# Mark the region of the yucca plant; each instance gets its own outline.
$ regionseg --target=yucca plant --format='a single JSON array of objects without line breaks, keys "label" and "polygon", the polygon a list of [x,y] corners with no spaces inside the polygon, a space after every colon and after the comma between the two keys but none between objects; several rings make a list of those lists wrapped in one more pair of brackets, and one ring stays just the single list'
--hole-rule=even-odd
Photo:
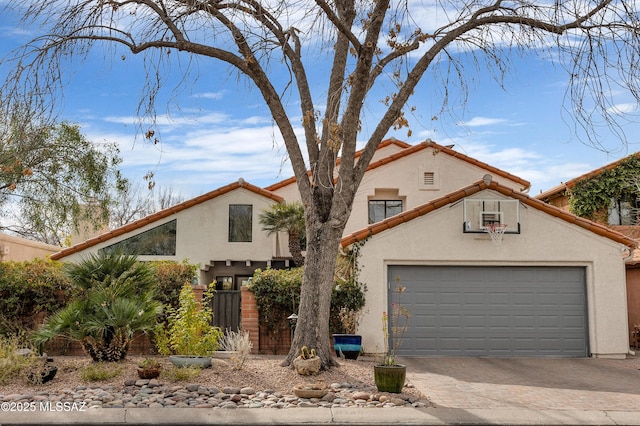
[{"label": "yucca plant", "polygon": [[34,343],[39,346],[58,336],[81,342],[84,349],[94,361],[119,361],[125,357],[134,333],[153,329],[162,310],[162,304],[155,299],[155,282],[152,267],[145,263],[137,261],[136,256],[105,252],[89,256],[78,264],[67,264],[66,271],[74,285],[81,289],[81,296],[53,315],[34,334]]}]

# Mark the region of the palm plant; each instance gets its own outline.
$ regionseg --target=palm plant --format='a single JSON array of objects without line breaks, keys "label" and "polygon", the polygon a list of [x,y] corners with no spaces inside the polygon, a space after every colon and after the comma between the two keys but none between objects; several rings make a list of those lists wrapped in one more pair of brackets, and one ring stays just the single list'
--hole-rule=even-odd
[{"label": "palm plant", "polygon": [[267,231],[269,235],[273,233],[283,231],[288,233],[288,247],[296,266],[300,266],[304,265],[304,258],[302,255],[302,239],[306,234],[304,210],[302,204],[298,202],[286,203],[288,202],[282,202],[273,205],[259,216],[259,220],[263,227],[263,230]]},{"label": "palm plant", "polygon": [[131,340],[135,332],[152,330],[156,323],[158,315],[162,312],[162,304],[155,299],[155,282],[152,267],[142,262],[138,262],[136,256],[122,255],[115,253],[101,253],[89,257],[78,264],[71,264],[66,267],[66,271],[75,286],[81,290],[80,296],[48,319],[34,334],[34,342],[39,346],[58,336],[81,342],[84,349],[94,361],[118,361],[126,356]]}]

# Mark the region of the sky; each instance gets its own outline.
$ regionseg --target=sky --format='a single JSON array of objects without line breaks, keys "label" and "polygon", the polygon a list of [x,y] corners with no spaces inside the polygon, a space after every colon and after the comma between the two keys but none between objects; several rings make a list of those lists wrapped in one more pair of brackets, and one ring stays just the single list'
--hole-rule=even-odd
[{"label": "sky", "polygon": [[[172,85],[180,75],[178,66],[173,67],[173,72],[157,103],[157,125],[153,128],[160,143],[154,145],[144,139],[145,125],[138,126],[138,104],[144,93],[144,73],[142,60],[122,48],[113,46],[107,50],[96,50],[83,62],[73,63],[65,71],[69,79],[60,108],[60,118],[80,125],[82,133],[92,142],[116,142],[121,150],[123,172],[131,181],[143,183],[143,175],[153,171],[157,187],[174,189],[185,198],[191,198],[242,178],[255,185],[266,186],[292,175],[284,147],[268,111],[257,90],[230,73],[227,67],[199,61],[200,78],[189,82],[184,91],[172,92]],[[438,114],[441,101],[432,79],[427,76],[408,104],[416,106],[416,112],[407,115],[413,135],[407,136],[407,128],[386,135],[415,145],[429,138],[442,145],[454,144],[455,150],[521,177],[531,182],[530,195],[538,194],[563,182],[640,150],[639,125],[626,124],[630,144],[625,145],[614,136],[603,131],[600,142],[609,152],[589,146],[574,136],[571,118],[563,111],[568,77],[563,70],[542,59],[528,58],[514,61],[512,74],[504,88],[500,87],[483,68],[476,74],[466,106],[454,106],[443,115]],[[0,16],[0,57],[31,39],[38,30],[19,26],[13,16],[3,12]],[[310,77],[313,84],[322,87],[328,71],[319,57]],[[294,124],[300,123],[300,113],[293,101],[288,107]],[[372,107],[368,118],[373,121],[380,108]],[[363,140],[372,125],[366,122],[363,126]],[[631,101],[621,96],[619,102],[625,104]],[[0,76],[8,71],[0,69]]]}]

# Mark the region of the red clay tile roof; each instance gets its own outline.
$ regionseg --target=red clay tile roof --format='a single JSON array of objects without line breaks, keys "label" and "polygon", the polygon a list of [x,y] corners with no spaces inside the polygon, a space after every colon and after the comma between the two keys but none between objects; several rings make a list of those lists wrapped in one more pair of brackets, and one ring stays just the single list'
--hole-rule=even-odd
[{"label": "red clay tile roof", "polygon": [[283,201],[283,198],[271,192],[251,184],[241,179],[240,180],[181,203],[166,209],[162,210],[121,227],[92,238],[68,248],[62,250],[49,257],[55,261],[116,237],[140,228],[144,226],[194,206],[240,188],[248,190],[277,202]]},{"label": "red clay tile roof", "polygon": [[[383,148],[390,145],[395,145],[403,149],[411,147],[411,145],[405,142],[398,140],[394,138],[390,138],[382,141],[378,146],[376,150]],[[275,191],[296,182],[296,178],[297,177],[293,176],[286,179],[266,187],[264,189],[271,191]],[[360,157],[362,153],[362,149],[355,152],[355,158]],[[338,165],[340,162],[340,158],[338,158],[337,163]],[[307,173],[310,177],[311,173],[312,172],[308,171]]]},{"label": "red clay tile roof", "polygon": [[535,196],[536,199],[544,200],[563,195],[565,190],[573,187],[578,181],[596,176],[600,174],[606,170],[610,170],[615,168],[623,162],[633,156],[640,157],[640,152],[637,152],[629,156],[628,156],[579,176],[550,189]]},{"label": "red clay tile roof", "polygon": [[530,189],[530,182],[512,174],[458,152],[450,148],[438,144],[429,140],[376,161],[370,164],[367,170],[373,169],[401,158],[423,150],[427,148],[432,148],[436,151],[442,152],[451,156],[457,158],[475,166],[479,167],[489,172],[506,178],[522,185],[521,192]]},{"label": "red clay tile roof", "polygon": [[[405,149],[373,162],[368,166],[367,171],[371,170],[428,148],[432,148],[437,151],[442,152],[476,166],[496,175],[501,176],[518,183],[522,185],[522,191],[527,191],[530,187],[530,182],[512,174],[458,152],[448,147],[443,146],[429,140],[413,146],[399,141],[393,139],[384,141],[380,144],[379,148],[386,144],[394,143],[400,146],[406,145]],[[296,182],[296,178],[294,176],[265,188],[270,191],[274,191]]]},{"label": "red clay tile roof", "polygon": [[345,247],[399,225],[431,212],[439,208],[456,202],[464,198],[486,189],[494,190],[504,195],[518,200],[526,205],[578,226],[622,244],[631,248],[635,248],[637,244],[635,240],[599,224],[579,217],[520,192],[492,181],[487,184],[483,179],[471,185],[412,209],[371,225],[342,238],[340,246]]}]

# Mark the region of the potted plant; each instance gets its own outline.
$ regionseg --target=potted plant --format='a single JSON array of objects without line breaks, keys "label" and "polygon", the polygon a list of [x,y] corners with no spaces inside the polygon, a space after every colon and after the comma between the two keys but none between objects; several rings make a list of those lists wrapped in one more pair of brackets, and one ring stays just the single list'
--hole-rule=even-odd
[{"label": "potted plant", "polygon": [[191,284],[187,282],[182,287],[179,298],[179,305],[177,309],[167,308],[167,325],[159,324],[155,330],[155,338],[159,353],[168,356],[173,365],[180,367],[195,366],[205,368],[211,366],[211,356],[219,347],[219,341],[223,334],[219,328],[212,325],[213,313],[209,305],[215,287],[210,285],[204,295],[201,306],[197,301]]},{"label": "potted plant", "polygon": [[162,368],[161,363],[157,360],[153,358],[146,358],[139,363],[137,371],[138,375],[141,379],[151,379],[156,378],[160,375]]},{"label": "potted plant", "polygon": [[403,338],[408,325],[409,311],[400,302],[401,295],[407,289],[399,284],[396,290],[398,294],[398,303],[392,303],[390,316],[385,311],[382,316],[383,324],[383,330],[385,345],[385,353],[382,361],[374,365],[374,376],[376,385],[379,391],[385,392],[400,393],[404,385],[406,374],[406,365],[398,364],[396,357],[397,350],[401,347]]},{"label": "potted plant", "polygon": [[362,342],[362,336],[357,334],[356,333],[360,312],[349,308],[343,307],[338,314],[345,333],[337,333],[332,335],[333,339],[333,346],[337,357],[347,359],[356,360],[361,352]]},{"label": "potted plant", "polygon": [[333,346],[337,357],[342,358],[356,360],[361,352],[362,346],[362,336],[357,333],[358,326],[362,315],[362,308],[365,302],[364,293],[364,288],[354,279],[348,280],[338,280],[335,285],[333,297],[336,305],[334,309],[332,305],[332,315],[337,318],[333,326],[334,331],[333,338]]},{"label": "potted plant", "polygon": [[310,350],[304,345],[301,349],[301,353],[298,357],[293,360],[293,365],[297,373],[301,375],[314,375],[318,373],[320,369],[321,365],[321,360],[316,354],[315,348]]}]

